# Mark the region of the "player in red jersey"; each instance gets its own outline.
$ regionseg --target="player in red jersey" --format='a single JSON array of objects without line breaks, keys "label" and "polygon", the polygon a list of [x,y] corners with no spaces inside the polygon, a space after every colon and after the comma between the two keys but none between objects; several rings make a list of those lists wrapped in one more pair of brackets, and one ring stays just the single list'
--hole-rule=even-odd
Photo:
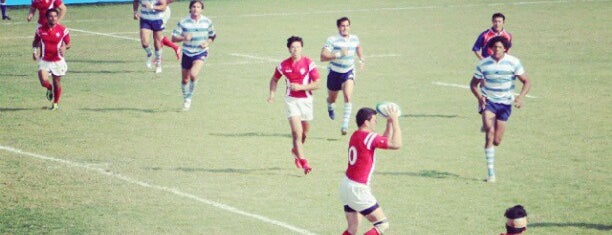
[{"label": "player in red jersey", "polygon": [[507,39],[510,43],[507,49],[508,51],[511,47],[512,35],[504,29],[505,20],[505,16],[501,13],[494,13],[491,18],[492,22],[492,27],[482,32],[478,37],[473,46],[472,50],[478,59],[481,60],[491,55],[493,51],[487,47],[487,44],[490,39],[497,36],[501,36]]},{"label": "player in red jersey", "polygon": [[58,18],[57,23],[61,22],[66,14],[67,8],[62,0],[32,0],[28,15],[27,16],[27,22],[31,21],[37,9],[39,13],[38,24],[42,26],[46,25],[47,21],[46,12],[51,9],[59,9],[59,14]]},{"label": "player in red jersey", "polygon": [[[59,13],[57,9],[51,9],[46,12],[47,24],[39,26],[36,31],[32,45],[33,47],[33,59],[39,61],[39,66],[38,75],[41,85],[47,89],[47,99],[53,102],[50,110],[57,110],[62,90],[60,81],[62,76],[66,75],[67,67],[64,57],[66,50],[70,48],[70,38],[68,29],[64,26],[58,23],[59,19]],[[51,74],[53,79],[53,86],[49,81],[49,74]],[[40,58],[37,51],[40,46],[42,49]]]},{"label": "player in red jersey", "polygon": [[376,148],[387,149],[399,149],[402,145],[402,137],[398,119],[398,111],[393,106],[387,109],[388,115],[386,129],[382,136],[374,132],[377,123],[376,110],[369,108],[363,108],[358,111],[356,115],[356,121],[359,128],[351,136],[348,151],[348,165],[345,176],[340,186],[340,197],[343,204],[348,227],[343,233],[343,235],[356,235],[361,219],[360,214],[373,223],[373,227],[364,234],[367,235],[375,235],[382,234],[387,231],[389,227],[389,223],[382,209],[371,192],[370,183],[375,164],[375,156],[374,152]]},{"label": "player in red jersey", "polygon": [[297,36],[293,36],[287,39],[287,46],[291,56],[280,63],[277,67],[270,81],[268,102],[272,103],[274,100],[275,93],[279,79],[284,75],[287,85],[285,101],[287,109],[287,115],[291,129],[293,140],[293,147],[291,151],[295,158],[296,167],[303,169],[306,175],[312,170],[304,156],[304,152],[303,145],[306,139],[306,135],[309,129],[309,123],[313,118],[313,103],[312,90],[318,89],[320,85],[319,79],[320,75],[313,61],[309,58],[302,55],[303,39]]},{"label": "player in red jersey", "polygon": [[506,234],[502,233],[499,235],[522,235],[526,231],[527,223],[527,213],[525,209],[520,204],[515,206],[507,209],[504,215],[507,219],[506,226],[505,224],[506,230]]}]

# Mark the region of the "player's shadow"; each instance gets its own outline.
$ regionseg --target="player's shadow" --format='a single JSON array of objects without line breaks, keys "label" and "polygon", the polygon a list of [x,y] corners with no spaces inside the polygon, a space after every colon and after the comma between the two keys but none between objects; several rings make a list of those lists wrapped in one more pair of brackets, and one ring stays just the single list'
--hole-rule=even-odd
[{"label": "player's shadow", "polygon": [[540,222],[538,223],[531,223],[527,226],[532,227],[545,227],[543,228],[550,227],[572,227],[589,229],[593,229],[603,231],[612,231],[612,225],[597,224],[587,223],[556,223],[544,222]]},{"label": "player's shadow", "polygon": [[82,108],[81,110],[87,111],[100,112],[134,112],[153,113],[161,113],[168,112],[168,110],[151,109],[135,108]]},{"label": "player's shadow", "polygon": [[375,174],[379,175],[404,176],[420,177],[436,179],[457,179],[473,181],[480,181],[479,179],[463,177],[459,175],[453,173],[434,170],[422,170],[418,172],[378,172]]},{"label": "player's shadow", "polygon": [[[224,137],[236,137],[240,138],[245,137],[277,137],[288,138],[292,138],[291,134],[272,133],[252,132],[245,132],[243,133],[210,133],[211,136]],[[315,137],[308,136],[307,138],[310,139],[319,139],[319,140],[323,139],[329,141],[337,141],[338,139]]]},{"label": "player's shadow", "polygon": [[400,116],[400,117],[411,118],[456,118],[460,116],[456,115],[452,115],[434,114],[405,114]]},{"label": "player's shadow", "polygon": [[[0,112],[13,112],[22,111],[26,111],[41,110],[38,108],[6,108],[0,107]],[[48,107],[43,107],[46,109],[48,109]]]}]

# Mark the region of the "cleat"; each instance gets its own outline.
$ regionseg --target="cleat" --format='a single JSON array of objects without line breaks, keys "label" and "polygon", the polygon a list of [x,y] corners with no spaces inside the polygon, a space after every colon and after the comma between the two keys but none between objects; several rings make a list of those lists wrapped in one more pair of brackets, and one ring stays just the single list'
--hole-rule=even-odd
[{"label": "cleat", "polygon": [[6,16],[2,18],[4,19],[2,20],[10,20],[12,19],[8,16]]},{"label": "cleat", "polygon": [[161,65],[157,65],[155,69],[155,73],[162,73],[162,69]]},{"label": "cleat", "polygon": [[490,183],[495,183],[496,181],[496,177],[494,176],[488,176],[485,180],[485,182]]},{"label": "cleat", "polygon": [[175,52],[177,59],[177,60],[181,60],[182,54],[182,48],[179,46]]},{"label": "cleat", "polygon": [[185,111],[189,111],[191,106],[191,99],[185,99],[183,105],[183,109],[181,110]]},{"label": "cleat", "polygon": [[291,152],[295,160],[295,164],[296,168],[301,169],[303,168],[302,164],[295,148],[293,148],[292,147]]},{"label": "cleat", "polygon": [[347,128],[343,127],[341,129],[341,133],[342,135],[346,135],[347,133]]},{"label": "cleat", "polygon": [[153,55],[151,54],[152,55],[148,55],[146,60],[146,64],[145,64],[148,69],[151,69],[152,68],[153,60],[152,62],[153,58]]},{"label": "cleat", "polygon": [[333,109],[329,110],[331,109],[328,109],[328,115],[331,120],[334,120],[335,118],[335,114]]},{"label": "cleat", "polygon": [[50,110],[54,111],[59,109],[59,107],[57,103],[53,103],[51,107],[50,106]]},{"label": "cleat", "polygon": [[47,97],[48,101],[52,101],[54,97],[52,90],[47,90],[46,95],[46,99]]},{"label": "cleat", "polygon": [[304,174],[308,174],[310,173],[312,169],[309,165],[307,160],[303,158],[301,158],[300,160],[299,158],[300,164],[301,164],[304,171]]}]

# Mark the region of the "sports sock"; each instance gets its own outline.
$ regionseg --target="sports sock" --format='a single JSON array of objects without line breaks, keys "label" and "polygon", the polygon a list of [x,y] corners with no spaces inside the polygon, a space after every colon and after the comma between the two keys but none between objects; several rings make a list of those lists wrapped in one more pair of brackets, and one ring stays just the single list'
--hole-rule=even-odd
[{"label": "sports sock", "polygon": [[495,157],[494,158],[495,151],[493,147],[489,147],[491,148],[485,148],[485,158],[487,163],[488,175],[490,177],[494,177],[495,175],[494,165]]},{"label": "sports sock", "polygon": [[353,235],[347,231],[349,230],[345,230],[342,234],[343,235]]},{"label": "sports sock", "polygon": [[189,86],[189,98],[191,98],[192,97],[196,86],[198,81],[197,80],[195,81],[190,81]]},{"label": "sports sock", "polygon": [[47,89],[47,90],[51,90],[52,88],[52,86],[50,82],[48,81],[43,81],[41,85]]},{"label": "sports sock", "polygon": [[162,40],[162,44],[169,47],[173,48],[175,51],[178,50],[178,46],[169,39],[168,37],[164,36],[163,36]]},{"label": "sports sock", "polygon": [[161,65],[161,63],[162,51],[160,50],[155,50],[156,65],[159,65],[157,66]]},{"label": "sports sock", "polygon": [[192,98],[190,97],[188,92],[189,88],[190,85],[188,84],[183,84],[181,83],[182,92],[183,94],[183,98],[185,99]]},{"label": "sports sock", "polygon": [[53,97],[54,101],[52,102],[56,103],[59,103],[61,94],[62,93],[62,89],[61,85],[58,85],[53,87],[54,93]]},{"label": "sports sock", "polygon": [[352,107],[352,103],[345,103],[344,106],[344,113],[342,127],[344,128],[348,128],[349,122],[350,116],[351,118]]},{"label": "sports sock", "polygon": [[374,227],[372,228],[365,233],[363,234],[366,235],[380,235],[380,234],[376,228]]},{"label": "sports sock", "polygon": [[6,3],[1,3],[0,7],[2,12],[2,15],[3,19],[7,17],[6,14],[6,10],[7,8]]},{"label": "sports sock", "polygon": [[328,112],[329,111],[333,111],[334,109],[334,103],[327,103]]},{"label": "sports sock", "polygon": [[145,51],[147,55],[147,57],[150,57],[152,55],[152,51],[150,45],[149,47],[145,47],[143,48]]}]

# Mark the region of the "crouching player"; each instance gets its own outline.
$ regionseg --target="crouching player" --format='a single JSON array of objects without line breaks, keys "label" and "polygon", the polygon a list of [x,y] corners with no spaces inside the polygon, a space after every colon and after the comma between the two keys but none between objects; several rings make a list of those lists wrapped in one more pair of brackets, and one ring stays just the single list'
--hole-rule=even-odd
[{"label": "crouching player", "polygon": [[402,144],[402,137],[398,119],[398,110],[392,107],[387,110],[388,114],[386,129],[383,135],[379,135],[374,132],[377,123],[376,110],[369,108],[363,108],[358,111],[356,115],[356,120],[358,128],[352,135],[350,139],[348,151],[348,165],[345,176],[340,185],[340,197],[344,207],[345,214],[348,224],[348,228],[344,231],[343,235],[356,235],[362,215],[373,223],[373,227],[364,234],[367,235],[376,235],[385,233],[389,227],[389,223],[382,209],[378,204],[376,198],[372,195],[370,185],[371,177],[374,170],[375,160],[375,156],[374,152],[376,148],[387,149],[399,149]]}]

